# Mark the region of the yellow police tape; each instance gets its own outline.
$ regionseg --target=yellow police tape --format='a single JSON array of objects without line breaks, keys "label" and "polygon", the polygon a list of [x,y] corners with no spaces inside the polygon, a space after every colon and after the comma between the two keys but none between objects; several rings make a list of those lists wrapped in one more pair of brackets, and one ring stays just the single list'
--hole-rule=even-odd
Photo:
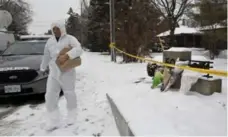
[{"label": "yellow police tape", "polygon": [[159,64],[169,67],[175,67],[181,69],[193,71],[203,73],[214,75],[226,77],[228,76],[228,72],[227,71],[215,70],[210,70],[197,68],[193,68],[188,66],[178,66],[171,64],[166,63],[157,61],[150,59],[136,56],[125,52],[119,49],[115,46],[115,43],[111,43],[109,46],[110,48],[114,48],[115,49],[119,52],[131,57],[134,58],[141,60],[150,62]]}]

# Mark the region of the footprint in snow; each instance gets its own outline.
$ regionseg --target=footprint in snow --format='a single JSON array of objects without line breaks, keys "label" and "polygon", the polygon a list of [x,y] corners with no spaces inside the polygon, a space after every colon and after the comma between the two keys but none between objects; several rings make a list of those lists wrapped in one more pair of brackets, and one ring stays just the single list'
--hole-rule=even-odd
[{"label": "footprint in snow", "polygon": [[105,120],[103,119],[99,119],[95,120],[96,123],[103,122]]},{"label": "footprint in snow", "polygon": [[101,135],[101,133],[96,133],[98,134],[93,134],[94,137],[100,137]]},{"label": "footprint in snow", "polygon": [[91,119],[97,118],[95,115],[89,115],[87,116]]},{"label": "footprint in snow", "polygon": [[32,109],[34,109],[38,106],[36,105],[30,105],[28,106]]},{"label": "footprint in snow", "polygon": [[82,111],[86,111],[88,109],[84,108],[83,107]]},{"label": "footprint in snow", "polygon": [[82,129],[81,132],[83,132],[88,131],[86,129]]},{"label": "footprint in snow", "polygon": [[90,119],[85,119],[86,122],[90,121],[88,120]]},{"label": "footprint in snow", "polygon": [[34,136],[34,133],[32,133],[28,136]]},{"label": "footprint in snow", "polygon": [[73,134],[76,136],[78,136],[78,133],[75,131],[73,131]]},{"label": "footprint in snow", "polygon": [[226,104],[222,102],[218,101],[219,104],[225,109],[226,109]]}]

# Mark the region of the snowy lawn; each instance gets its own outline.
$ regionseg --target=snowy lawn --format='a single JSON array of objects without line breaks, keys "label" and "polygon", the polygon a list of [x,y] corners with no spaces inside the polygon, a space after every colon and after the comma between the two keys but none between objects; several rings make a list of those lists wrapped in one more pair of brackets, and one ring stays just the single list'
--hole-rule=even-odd
[{"label": "snowy lawn", "polygon": [[190,96],[187,96],[182,93],[178,92],[171,92],[161,93],[159,89],[152,90],[146,82],[144,82],[137,85],[129,87],[129,86],[124,87],[120,90],[116,89],[112,92],[109,93],[110,97],[113,99],[123,116],[125,118],[134,134],[137,136],[162,135],[180,135],[184,136],[195,135],[199,136],[206,135],[226,135],[226,130],[227,128],[226,123],[227,107],[226,109],[227,102],[225,93],[221,94],[215,94],[211,96],[203,96],[196,93]]},{"label": "snowy lawn", "polygon": [[[197,93],[193,93],[189,95],[185,95],[183,91],[170,91],[165,93],[161,93],[159,89],[150,89],[151,83],[151,79],[147,78],[140,83],[136,84],[126,85],[119,90],[119,87],[115,88],[112,92],[108,93],[113,100],[116,104],[125,119],[128,123],[132,131],[136,136],[159,135],[185,135],[183,136],[195,135],[199,136],[206,135],[227,135],[227,77],[219,77],[222,78],[222,94],[215,93],[211,96],[204,96]],[[214,69],[221,70],[227,70],[227,59],[214,59]],[[197,60],[199,59],[204,60],[207,58],[199,55],[201,51],[197,50],[198,51],[193,51],[193,58]],[[152,55],[156,61],[162,61],[162,56],[158,53]],[[134,72],[140,74],[142,74],[139,69]],[[190,73],[196,73],[195,71]]]},{"label": "snowy lawn", "polygon": [[[110,62],[110,56],[93,53],[85,52],[82,58],[82,66],[77,69],[77,74],[76,91],[78,102],[78,121],[74,125],[67,128],[63,127],[50,133],[45,131],[43,128],[45,124],[46,117],[44,104],[36,106],[32,106],[28,105],[23,107],[8,117],[0,121],[0,135],[44,135],[48,136],[53,135],[89,135],[87,136],[96,135],[113,135],[111,136],[119,135],[118,133],[110,107],[106,98],[106,93],[112,95],[123,114],[126,119],[130,122],[130,126],[137,135],[154,135],[158,134],[191,135],[200,135],[204,134],[209,135],[224,135],[226,132],[226,86],[224,86],[225,78],[223,82],[223,94],[215,94],[208,97],[197,94],[190,96],[183,95],[182,93],[174,92],[160,93],[159,89],[151,90],[151,78],[148,78],[146,70],[146,63],[119,64]],[[60,99],[59,106],[64,118],[66,114],[65,101],[64,97]],[[144,80],[138,84],[134,82]]]}]

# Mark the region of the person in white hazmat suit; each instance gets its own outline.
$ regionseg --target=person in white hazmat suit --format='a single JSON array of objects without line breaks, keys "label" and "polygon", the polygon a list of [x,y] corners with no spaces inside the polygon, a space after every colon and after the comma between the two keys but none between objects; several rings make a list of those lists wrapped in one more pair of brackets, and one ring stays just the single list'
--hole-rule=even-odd
[{"label": "person in white hazmat suit", "polygon": [[65,23],[64,23],[60,21],[59,22],[53,23],[51,28],[52,30],[53,35],[47,42],[44,50],[44,54],[41,65],[40,66],[40,71],[45,72],[49,67],[49,75],[48,77],[45,98],[45,102],[48,115],[48,119],[49,121],[47,127],[48,130],[54,129],[61,125],[60,124],[60,114],[58,109],[58,105],[59,95],[62,89],[67,102],[68,116],[66,120],[67,124],[74,124],[74,123],[76,119],[76,108],[77,106],[75,90],[75,69],[72,69],[65,72],[61,72],[56,63],[56,60],[60,51],[64,48],[70,45],[72,48],[71,50],[67,52],[68,53],[59,57],[60,62],[64,62],[69,59],[73,59],[82,55],[82,49],[80,44],[76,38],[70,35],[66,34],[66,32]]}]

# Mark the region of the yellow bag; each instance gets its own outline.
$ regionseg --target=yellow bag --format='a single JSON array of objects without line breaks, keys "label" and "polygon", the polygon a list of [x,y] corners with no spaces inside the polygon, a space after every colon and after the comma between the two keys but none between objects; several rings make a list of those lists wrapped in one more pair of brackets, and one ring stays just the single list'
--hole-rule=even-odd
[{"label": "yellow bag", "polygon": [[63,72],[73,68],[77,67],[81,65],[81,58],[79,57],[74,59],[70,59],[65,62],[64,62],[62,65],[58,59],[60,55],[64,55],[65,54],[73,48],[70,46],[68,47],[67,47],[61,50],[59,54],[57,60],[56,58],[56,63],[58,67],[59,67],[62,72],[63,70]]}]

